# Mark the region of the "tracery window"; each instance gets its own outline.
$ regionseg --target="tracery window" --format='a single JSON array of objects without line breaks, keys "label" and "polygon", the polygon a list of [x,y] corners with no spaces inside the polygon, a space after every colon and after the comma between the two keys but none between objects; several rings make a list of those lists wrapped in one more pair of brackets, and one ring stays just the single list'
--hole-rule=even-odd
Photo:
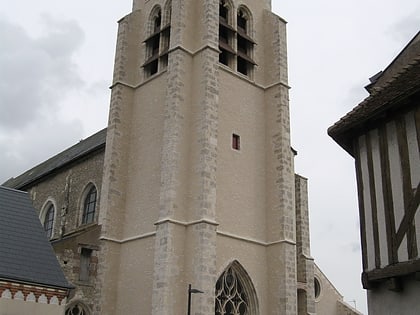
[{"label": "tracery window", "polygon": [[82,224],[86,224],[91,223],[93,222],[95,218],[95,214],[97,199],[97,192],[96,187],[92,185],[87,194],[84,200],[83,212],[82,219]]},{"label": "tracery window", "polygon": [[230,266],[221,276],[218,280],[216,284],[216,288],[215,315],[250,315],[249,303],[249,299],[243,284],[238,276],[237,272]]},{"label": "tracery window", "polygon": [[44,223],[43,221],[44,231],[45,231],[48,238],[51,238],[53,234],[54,221],[55,211],[54,206],[51,204],[50,204],[47,211],[45,212]]},{"label": "tracery window", "polygon": [[66,310],[65,315],[89,315],[89,313],[86,308],[82,305],[84,304],[78,303],[72,305]]}]

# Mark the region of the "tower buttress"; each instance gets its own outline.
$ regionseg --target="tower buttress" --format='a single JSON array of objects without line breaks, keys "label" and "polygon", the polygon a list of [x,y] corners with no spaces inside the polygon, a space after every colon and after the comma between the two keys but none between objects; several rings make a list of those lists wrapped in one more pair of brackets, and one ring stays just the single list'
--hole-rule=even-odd
[{"label": "tower buttress", "polygon": [[140,311],[145,314],[181,314],[186,312],[186,298],[188,283],[205,292],[193,296],[192,307],[195,314],[222,313],[229,310],[216,309],[230,306],[217,304],[218,299],[231,299],[234,308],[235,299],[216,285],[219,279],[229,279],[229,274],[234,272],[250,302],[248,314],[297,314],[296,220],[294,171],[290,140],[287,65],[286,22],[271,12],[271,1],[238,0],[133,0],[133,12],[120,20],[111,99],[102,192],[100,222],[102,226],[99,273],[100,303],[97,314],[134,314]]}]

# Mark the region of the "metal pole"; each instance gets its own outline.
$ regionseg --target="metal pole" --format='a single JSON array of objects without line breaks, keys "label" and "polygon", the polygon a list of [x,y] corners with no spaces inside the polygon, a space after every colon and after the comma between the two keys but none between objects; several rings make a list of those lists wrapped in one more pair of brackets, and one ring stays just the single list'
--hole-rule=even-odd
[{"label": "metal pole", "polygon": [[188,293],[188,306],[187,315],[190,315],[191,313],[191,292],[192,294],[191,289],[191,284],[189,284]]}]

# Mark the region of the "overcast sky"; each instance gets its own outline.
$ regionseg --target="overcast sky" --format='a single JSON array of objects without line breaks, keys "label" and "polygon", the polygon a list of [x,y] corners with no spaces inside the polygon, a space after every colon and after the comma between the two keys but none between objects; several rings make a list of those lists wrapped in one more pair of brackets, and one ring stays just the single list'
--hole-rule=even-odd
[{"label": "overcast sky", "polygon": [[[312,253],[315,260],[349,304],[357,303],[357,308],[367,314],[365,295],[360,283],[361,264],[357,199],[353,159],[326,135],[327,128],[364,99],[367,95],[363,88],[370,77],[388,65],[420,28],[420,2],[416,0],[355,0],[351,1],[323,0],[301,1],[273,0],[273,11],[288,21],[288,38],[290,101],[292,120],[292,145],[298,152],[296,159],[296,172],[309,178],[309,187]],[[0,0],[0,182],[17,175],[106,126],[107,120],[117,25],[117,20],[131,11],[131,0],[106,1],[94,0],[57,1],[53,0],[22,0],[12,1]]]}]

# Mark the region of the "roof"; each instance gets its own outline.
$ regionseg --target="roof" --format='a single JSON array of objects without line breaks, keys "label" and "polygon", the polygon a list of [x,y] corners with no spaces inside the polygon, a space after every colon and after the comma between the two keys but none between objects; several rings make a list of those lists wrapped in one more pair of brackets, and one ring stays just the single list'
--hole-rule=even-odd
[{"label": "roof", "polygon": [[12,178],[6,181],[3,185],[9,187],[19,189],[23,189],[26,185],[30,184],[39,179],[50,174],[59,169],[100,149],[105,147],[107,129],[105,128],[86,139],[82,140],[78,143],[56,155],[44,162],[36,166],[15,178]]},{"label": "roof", "polygon": [[[394,60],[392,63],[394,67],[389,66],[384,72],[379,75],[381,78],[376,79],[375,84],[370,87],[370,95],[356,107],[328,129],[328,134],[347,151],[352,155],[352,140],[360,131],[364,130],[367,125],[371,126],[373,121],[386,117],[390,114],[407,107],[413,103],[413,99],[419,99],[420,91],[420,41],[412,41],[405,49],[409,51],[399,54],[403,60]],[[420,33],[414,38],[418,38]]]},{"label": "roof", "polygon": [[0,279],[46,286],[57,288],[73,288],[66,279],[49,242],[35,210],[27,193],[20,191],[0,186]]}]

